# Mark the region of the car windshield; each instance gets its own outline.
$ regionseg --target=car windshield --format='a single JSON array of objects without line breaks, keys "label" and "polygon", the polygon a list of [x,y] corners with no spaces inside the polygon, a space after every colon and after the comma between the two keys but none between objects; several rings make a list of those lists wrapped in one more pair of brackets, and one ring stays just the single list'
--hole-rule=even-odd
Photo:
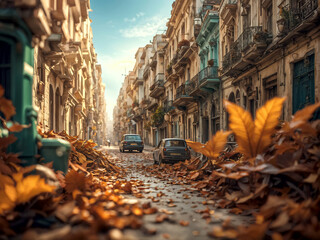
[{"label": "car windshield", "polygon": [[138,135],[127,135],[126,137],[125,135],[125,140],[130,140],[128,141],[133,140],[141,140],[141,137]]},{"label": "car windshield", "polygon": [[184,147],[186,146],[185,141],[181,140],[169,140],[165,142],[165,147]]}]

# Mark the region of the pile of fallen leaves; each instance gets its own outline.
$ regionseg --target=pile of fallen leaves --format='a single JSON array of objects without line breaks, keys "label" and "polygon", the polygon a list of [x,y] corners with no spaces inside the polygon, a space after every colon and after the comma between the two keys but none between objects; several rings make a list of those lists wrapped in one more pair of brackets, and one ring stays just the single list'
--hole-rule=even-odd
[{"label": "pile of fallen leaves", "polygon": [[124,198],[123,194],[129,194],[135,191],[142,183],[135,180],[128,181],[120,178],[124,172],[111,161],[107,155],[95,149],[95,144],[91,141],[86,141],[70,136],[63,132],[59,134],[53,132],[41,133],[43,137],[56,137],[66,139],[73,145],[69,160],[69,171],[65,176],[60,172],[53,172],[51,163],[47,164],[24,167],[20,166],[19,155],[6,152],[8,146],[17,140],[13,132],[21,131],[28,126],[22,126],[17,123],[13,123],[9,120],[15,113],[15,109],[10,100],[4,98],[4,90],[0,85],[0,112],[6,117],[1,119],[1,126],[0,131],[6,131],[10,134],[0,134],[0,238],[4,238],[17,236],[24,239],[96,239],[99,234],[103,233],[110,239],[121,238],[122,234],[120,230],[127,228],[139,229],[142,225],[142,215],[155,213],[158,209],[152,208],[150,204],[139,205],[137,200]]},{"label": "pile of fallen leaves", "polygon": [[[235,239],[319,239],[320,231],[320,120],[310,121],[315,111],[320,107],[320,103],[305,108],[294,115],[291,122],[286,122],[279,126],[279,120],[282,110],[283,98],[275,98],[257,111],[255,122],[252,118],[251,114],[235,104],[226,101],[225,106],[230,115],[230,129],[236,138],[238,146],[232,153],[222,152],[227,141],[227,137],[231,132],[219,132],[206,144],[187,142],[194,150],[207,156],[209,160],[204,162],[199,159],[183,162],[171,166],[165,165],[149,167],[147,171],[155,173],[161,169],[163,175],[157,175],[166,178],[175,176],[174,181],[179,184],[184,183],[190,183],[218,207],[232,209],[229,211],[236,214],[255,215],[256,223],[248,227],[242,227],[235,229],[227,224],[221,227],[215,227],[209,236]],[[233,157],[240,153],[242,158]]]},{"label": "pile of fallen leaves", "polygon": [[71,152],[69,159],[69,164],[74,170],[78,170],[79,168],[83,170],[88,168],[92,170],[95,169],[102,168],[105,174],[119,174],[125,170],[117,166],[109,160],[107,155],[101,151],[94,149],[98,145],[91,140],[84,140],[80,139],[76,136],[69,136],[65,131],[59,132],[61,133],[56,133],[52,130],[47,132],[42,132],[40,126],[38,129],[39,134],[44,138],[60,138],[69,141],[72,147]]}]

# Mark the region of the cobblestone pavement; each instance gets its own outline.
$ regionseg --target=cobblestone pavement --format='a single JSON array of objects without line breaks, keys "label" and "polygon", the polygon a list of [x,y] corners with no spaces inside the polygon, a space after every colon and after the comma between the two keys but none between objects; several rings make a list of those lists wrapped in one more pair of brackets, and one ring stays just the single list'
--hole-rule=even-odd
[{"label": "cobblestone pavement", "polygon": [[152,155],[152,151],[145,151],[142,153],[120,153],[118,147],[112,146],[106,149],[112,157],[119,158],[119,162],[123,167],[127,169],[127,178],[130,180],[139,180],[144,182],[145,186],[143,190],[143,198],[137,199],[142,203],[151,202],[154,207],[158,208],[159,211],[167,214],[168,218],[160,223],[156,223],[157,215],[161,221],[160,213],[144,216],[144,224],[142,230],[126,230],[125,235],[126,239],[169,239],[182,240],[211,239],[208,234],[214,226],[220,225],[226,223],[233,225],[245,225],[253,219],[249,217],[231,214],[226,209],[217,209],[210,205],[210,202],[202,196],[200,192],[188,185],[172,184],[171,179],[165,181],[150,173],[144,170],[143,166],[149,166],[153,164]]}]

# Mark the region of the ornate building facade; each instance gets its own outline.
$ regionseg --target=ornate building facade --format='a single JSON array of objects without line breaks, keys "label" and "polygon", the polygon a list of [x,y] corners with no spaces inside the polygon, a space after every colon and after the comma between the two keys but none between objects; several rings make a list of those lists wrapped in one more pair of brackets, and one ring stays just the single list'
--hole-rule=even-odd
[{"label": "ornate building facade", "polygon": [[[138,57],[134,72],[143,71],[143,80],[139,82],[139,87],[130,88],[130,92],[136,109],[131,109],[138,123],[137,128],[131,128],[128,132],[141,134],[148,144],[155,146],[161,138],[170,137],[177,137],[199,141],[205,143],[218,130],[228,128],[228,116],[223,105],[224,98],[247,109],[255,117],[255,111],[268,100],[276,96],[283,96],[287,98],[283,111],[282,120],[288,120],[298,110],[312,103],[319,102],[320,70],[319,48],[320,44],[320,28],[319,21],[320,5],[319,0],[210,0],[201,1],[191,0],[186,1],[176,0],[172,6],[171,17],[168,22],[166,33],[160,37],[161,49],[156,48],[157,38],[153,38],[153,48],[151,55],[143,54],[144,50],[140,48],[143,64]],[[162,121],[154,122],[155,117],[160,117]],[[141,96],[142,91],[144,96],[140,99],[133,96]],[[120,93],[119,99],[123,98]]]}]

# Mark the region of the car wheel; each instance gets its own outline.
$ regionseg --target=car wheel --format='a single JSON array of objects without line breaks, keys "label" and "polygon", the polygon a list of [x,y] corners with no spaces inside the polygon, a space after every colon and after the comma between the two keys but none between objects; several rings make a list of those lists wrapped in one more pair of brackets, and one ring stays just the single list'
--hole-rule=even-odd
[{"label": "car wheel", "polygon": [[119,151],[122,152],[121,148],[119,148]]},{"label": "car wheel", "polygon": [[157,163],[154,153],[153,155],[154,165],[157,164]]},{"label": "car wheel", "polygon": [[141,154],[143,150],[139,150],[139,151]]},{"label": "car wheel", "polygon": [[159,159],[158,164],[161,165],[162,163],[162,159],[161,155],[159,155]]}]

